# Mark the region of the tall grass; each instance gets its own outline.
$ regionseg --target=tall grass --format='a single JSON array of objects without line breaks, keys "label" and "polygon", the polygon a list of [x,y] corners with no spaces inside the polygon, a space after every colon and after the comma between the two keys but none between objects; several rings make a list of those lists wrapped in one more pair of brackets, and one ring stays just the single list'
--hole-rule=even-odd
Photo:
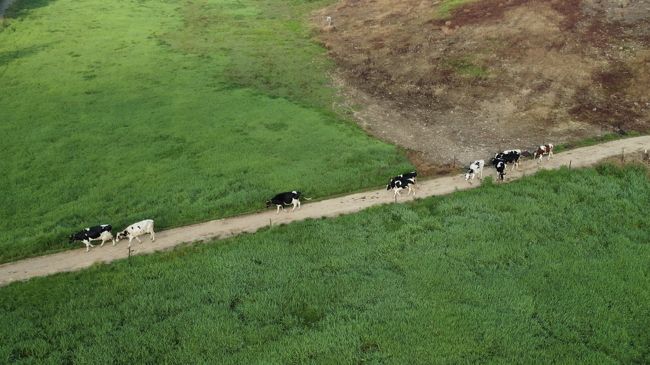
[{"label": "tall grass", "polygon": [[594,169],[546,171],[504,186],[488,184],[474,190],[408,204],[383,206],[335,219],[306,221],[274,228],[211,245],[194,246],[74,272],[0,287],[0,362],[71,363],[393,363],[650,363],[650,231],[648,227],[650,183],[645,169],[605,166]]},{"label": "tall grass", "polygon": [[277,192],[298,189],[315,198],[381,184],[386,177],[410,168],[404,156],[394,147],[369,138],[358,127],[332,113],[333,90],[328,86],[327,73],[331,66],[322,48],[311,41],[305,21],[309,12],[324,2],[314,1],[195,0],[105,1],[20,1],[11,7],[0,30],[0,134],[4,137],[0,147],[0,263],[28,256],[65,249],[67,235],[89,225],[110,223],[117,229],[144,218],[155,219],[158,229],[262,209],[265,200]]}]

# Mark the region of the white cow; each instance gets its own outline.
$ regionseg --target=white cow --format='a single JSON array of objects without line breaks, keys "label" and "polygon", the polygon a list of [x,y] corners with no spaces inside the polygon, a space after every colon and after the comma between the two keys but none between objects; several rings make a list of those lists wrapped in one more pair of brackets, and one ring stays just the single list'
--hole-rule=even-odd
[{"label": "white cow", "polygon": [[142,243],[138,236],[146,234],[150,234],[151,241],[155,241],[154,220],[148,219],[133,224],[129,226],[124,230],[116,234],[116,240],[119,242],[120,239],[129,239],[129,247],[131,247],[131,242],[134,238],[140,243]]},{"label": "white cow", "polygon": [[465,176],[465,180],[471,182],[477,173],[479,175],[479,179],[482,179],[482,173],[484,165],[484,160],[477,160],[470,164],[470,165],[468,170]]}]

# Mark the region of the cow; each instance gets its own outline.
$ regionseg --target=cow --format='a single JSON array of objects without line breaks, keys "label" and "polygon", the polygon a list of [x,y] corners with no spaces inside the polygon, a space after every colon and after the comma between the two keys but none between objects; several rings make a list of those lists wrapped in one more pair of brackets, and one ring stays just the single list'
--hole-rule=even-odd
[{"label": "cow", "polygon": [[498,161],[502,161],[508,164],[513,164],[512,168],[513,170],[517,168],[519,164],[519,160],[522,155],[522,150],[514,149],[516,150],[506,150],[502,152],[496,153],[494,158],[492,161],[495,167]]},{"label": "cow", "polygon": [[476,174],[480,175],[479,176],[479,179],[482,179],[482,173],[484,165],[484,160],[477,160],[470,164],[470,165],[468,170],[465,176],[465,180],[471,182]]},{"label": "cow", "polygon": [[415,182],[414,183],[416,182],[417,172],[418,171],[412,171],[410,172],[404,173],[397,176],[398,177],[402,178],[411,179]]},{"label": "cow", "polygon": [[112,233],[112,226],[107,224],[103,224],[97,226],[89,227],[82,230],[69,236],[69,241],[71,244],[77,241],[82,241],[86,246],[86,252],[88,252],[90,247],[95,247],[90,242],[94,240],[101,240],[101,248],[106,241],[112,240],[114,246],[115,244],[115,240]]},{"label": "cow", "polygon": [[117,234],[116,239],[118,243],[122,239],[127,239],[128,237],[129,242],[128,247],[131,248],[131,241],[135,238],[141,245],[142,241],[138,237],[145,234],[150,234],[150,238],[152,242],[155,241],[154,222],[152,219],[147,219],[130,225],[125,229]]},{"label": "cow", "polygon": [[276,214],[279,214],[280,210],[284,210],[284,206],[293,205],[292,212],[297,208],[300,209],[301,205],[300,199],[303,194],[299,191],[292,191],[280,193],[276,195],[272,198],[266,202],[266,207],[268,208],[274,205],[278,208]]},{"label": "cow", "polygon": [[408,195],[410,195],[412,191],[415,196],[415,177],[408,178],[401,175],[391,178],[389,182],[386,187],[386,190],[394,190],[394,197],[401,195],[399,191],[404,189],[408,189]]},{"label": "cow", "polygon": [[495,167],[497,171],[497,180],[501,180],[502,182],[504,179],[504,175],[506,174],[505,169],[506,171],[506,165],[505,161],[501,160],[497,160],[495,164]]},{"label": "cow", "polygon": [[553,144],[549,143],[550,144],[540,145],[533,155],[534,159],[538,159],[538,163],[542,161],[543,155],[548,155],[547,161],[548,159],[549,161],[553,154],[553,150],[554,146]]}]

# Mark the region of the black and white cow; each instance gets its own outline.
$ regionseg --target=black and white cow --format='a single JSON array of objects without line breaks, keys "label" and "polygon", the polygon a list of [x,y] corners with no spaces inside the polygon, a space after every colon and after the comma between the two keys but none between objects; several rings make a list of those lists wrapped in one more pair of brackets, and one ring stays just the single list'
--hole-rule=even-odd
[{"label": "black and white cow", "polygon": [[398,176],[391,178],[389,182],[386,187],[386,190],[393,190],[395,197],[401,194],[399,190],[408,189],[408,195],[410,195],[412,191],[415,196],[415,177],[406,178],[402,175],[398,175]]},{"label": "black and white cow", "polygon": [[280,210],[284,210],[284,206],[293,205],[292,212],[297,208],[300,209],[301,204],[300,199],[302,195],[300,191],[293,191],[287,192],[280,193],[276,195],[272,198],[266,202],[266,208],[270,207],[274,205],[278,208],[276,214],[279,214]]},{"label": "black and white cow", "polygon": [[465,180],[471,182],[477,173],[479,175],[479,179],[482,179],[482,173],[485,161],[483,160],[477,160],[470,164],[470,165],[468,170],[465,176]]},{"label": "black and white cow", "polygon": [[151,241],[155,241],[154,222],[152,219],[147,219],[142,221],[132,224],[122,231],[118,233],[116,238],[118,242],[122,239],[127,239],[128,237],[129,242],[128,247],[131,247],[131,242],[134,238],[140,243],[142,243],[138,236],[146,234],[150,234]]},{"label": "black and white cow", "polygon": [[397,176],[398,177],[409,179],[412,179],[416,183],[417,171],[412,171],[410,172],[404,173]]},{"label": "black and white cow", "polygon": [[513,150],[506,150],[502,152],[497,153],[492,161],[495,167],[499,160],[503,161],[507,164],[512,164],[513,166],[512,168],[513,170],[517,168],[519,164],[519,160],[522,155],[522,151],[518,149]]},{"label": "black and white cow", "polygon": [[538,163],[542,161],[543,155],[548,155],[547,161],[548,159],[549,161],[553,154],[553,151],[554,145],[550,143],[549,144],[541,145],[538,148],[535,152],[533,157],[535,158],[533,159],[538,159]]},{"label": "black and white cow", "polygon": [[501,160],[496,160],[495,167],[497,171],[497,179],[503,181],[506,173],[505,171],[506,169],[506,165],[505,161]]},{"label": "black and white cow", "polygon": [[69,241],[71,244],[77,241],[82,241],[86,246],[86,252],[88,252],[90,247],[95,247],[91,243],[91,241],[96,240],[101,240],[101,246],[103,246],[106,241],[112,240],[114,246],[115,244],[115,240],[112,233],[112,225],[105,224],[86,228],[69,236]]}]

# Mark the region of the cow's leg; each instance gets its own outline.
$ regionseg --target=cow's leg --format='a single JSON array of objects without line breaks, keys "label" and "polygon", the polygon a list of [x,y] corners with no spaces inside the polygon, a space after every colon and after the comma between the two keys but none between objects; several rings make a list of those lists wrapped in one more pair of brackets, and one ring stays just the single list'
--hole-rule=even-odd
[{"label": "cow's leg", "polygon": [[138,236],[135,236],[135,238],[138,242],[140,245],[142,243]]},{"label": "cow's leg", "polygon": [[276,213],[277,214],[279,214],[281,206],[280,205],[276,205],[277,208]]},{"label": "cow's leg", "polygon": [[292,202],[291,202],[293,206],[292,211],[292,212],[295,211],[296,207],[300,208],[300,201],[297,199],[292,199]]},{"label": "cow's leg", "polygon": [[548,158],[547,160],[550,160],[553,154],[553,152],[551,151],[549,151]]},{"label": "cow's leg", "polygon": [[152,230],[150,233],[150,237],[152,242],[155,241],[155,232]]},{"label": "cow's leg", "polygon": [[105,242],[105,239],[102,239],[102,241],[100,247],[104,247],[103,246]]},{"label": "cow's leg", "polygon": [[116,243],[115,238],[112,238],[112,244],[114,247]]}]

